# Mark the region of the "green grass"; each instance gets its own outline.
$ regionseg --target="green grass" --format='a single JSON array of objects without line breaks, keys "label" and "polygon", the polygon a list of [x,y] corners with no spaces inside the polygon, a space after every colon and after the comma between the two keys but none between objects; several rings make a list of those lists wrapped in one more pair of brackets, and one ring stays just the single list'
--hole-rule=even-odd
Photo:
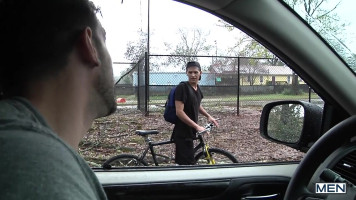
[{"label": "green grass", "polygon": [[[241,95],[240,97],[240,101],[244,101],[259,100],[284,100],[289,99],[294,100],[303,99],[307,99],[309,98],[309,94],[308,93],[304,93],[300,95],[290,95],[276,94],[272,94],[254,95]],[[319,98],[316,94],[312,94],[311,97],[312,99]],[[235,96],[235,100],[237,99]]]},{"label": "green grass", "polygon": [[[271,94],[251,95],[240,95],[239,100],[242,101],[263,101],[284,100],[297,100],[306,99],[310,98],[308,93],[304,93],[300,95],[293,95],[275,94]],[[237,96],[229,95],[227,96],[205,96],[203,101],[207,101],[232,102],[236,102],[237,100]],[[150,103],[153,104],[161,104],[166,102],[167,96],[150,96]],[[313,99],[317,99],[319,98],[316,94],[312,94],[311,97]]]}]

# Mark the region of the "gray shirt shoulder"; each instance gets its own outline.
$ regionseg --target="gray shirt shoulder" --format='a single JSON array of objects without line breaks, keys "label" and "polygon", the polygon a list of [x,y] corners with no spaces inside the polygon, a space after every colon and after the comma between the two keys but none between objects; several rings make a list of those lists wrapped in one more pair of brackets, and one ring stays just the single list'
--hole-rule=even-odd
[{"label": "gray shirt shoulder", "polygon": [[106,199],[105,194],[96,176],[81,156],[55,134],[42,117],[36,110],[27,100],[20,98],[16,98],[10,100],[0,101],[0,185],[0,194],[2,199]]}]

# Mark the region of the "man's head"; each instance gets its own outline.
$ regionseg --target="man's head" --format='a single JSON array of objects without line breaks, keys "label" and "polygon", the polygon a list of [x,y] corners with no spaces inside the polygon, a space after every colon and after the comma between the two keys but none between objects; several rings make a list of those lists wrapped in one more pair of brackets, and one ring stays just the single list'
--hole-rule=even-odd
[{"label": "man's head", "polygon": [[99,61],[96,65],[103,65],[101,73],[102,73],[95,86],[99,95],[107,105],[107,112],[113,112],[114,108],[113,88],[112,77],[112,72],[111,59],[107,51],[105,44],[105,32],[101,26],[96,16],[100,10],[87,0],[0,0],[0,56],[1,60],[0,67],[0,87],[1,93],[4,97],[21,96],[25,96],[28,91],[28,85],[35,81],[43,81],[51,77],[55,76],[65,68],[69,61],[69,55],[79,46],[80,38],[84,31],[91,30],[93,45],[98,53]]},{"label": "man's head", "polygon": [[201,75],[202,73],[201,68],[199,63],[195,61],[191,61],[186,64],[186,72],[189,79],[189,82],[197,84],[200,79],[201,81]]},{"label": "man's head", "polygon": [[186,71],[188,71],[188,68],[192,67],[196,67],[200,70],[198,71],[201,71],[201,68],[199,62],[193,61],[191,61],[187,63],[186,66]]}]

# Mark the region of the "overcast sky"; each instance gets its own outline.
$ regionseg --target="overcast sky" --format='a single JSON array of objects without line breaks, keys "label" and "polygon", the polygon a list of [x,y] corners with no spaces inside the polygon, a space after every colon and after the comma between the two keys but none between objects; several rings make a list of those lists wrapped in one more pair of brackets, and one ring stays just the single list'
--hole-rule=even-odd
[{"label": "overcast sky", "polygon": [[[210,14],[193,7],[188,6],[184,4],[168,0],[150,0],[150,52],[156,54],[167,54],[164,44],[166,42],[176,44],[179,39],[178,28],[188,29],[199,28],[208,34],[207,40],[207,44],[217,46],[218,50],[218,54],[223,54],[224,49],[232,46],[232,44],[241,33],[237,30],[230,32],[225,28],[218,26],[218,18]],[[94,3],[101,8],[103,16],[100,20],[107,33],[107,46],[112,58],[113,62],[131,62],[125,59],[124,55],[128,41],[136,41],[139,39],[138,31],[147,32],[147,26],[148,22],[147,17],[147,0],[125,0],[121,4],[122,0],[93,0]],[[342,0],[342,3],[338,6],[344,10],[341,17],[349,19],[350,25],[355,27],[354,31],[356,31],[355,21],[356,17],[355,6],[356,8],[356,1],[352,0]],[[129,66],[123,65],[114,65],[114,71],[116,74]],[[352,37],[352,41],[356,41],[354,32],[348,33],[348,37]],[[356,52],[356,46],[350,42],[354,52]],[[354,6],[347,5],[349,3],[355,4]],[[335,3],[335,1],[330,2]]]},{"label": "overcast sky", "polygon": [[[216,46],[220,49],[226,49],[236,37],[241,33],[237,30],[230,32],[225,28],[217,26],[219,23],[218,18],[204,11],[174,1],[164,0],[150,0],[150,52],[154,54],[167,54],[164,43],[176,44],[179,40],[178,28],[186,29],[201,28],[207,35],[207,44]],[[139,39],[138,31],[147,32],[148,23],[147,16],[147,0],[124,0],[123,5],[120,0],[93,0],[93,2],[101,8],[103,16],[100,20],[107,33],[107,46],[111,55],[113,62],[131,62],[125,59],[124,55],[128,41],[136,41]],[[114,65],[114,72],[117,73],[129,65]]]}]

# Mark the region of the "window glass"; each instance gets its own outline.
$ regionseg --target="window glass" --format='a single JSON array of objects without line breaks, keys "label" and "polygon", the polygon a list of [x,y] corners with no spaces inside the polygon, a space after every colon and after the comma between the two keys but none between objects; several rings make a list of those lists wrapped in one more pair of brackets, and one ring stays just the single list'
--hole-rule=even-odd
[{"label": "window glass", "polygon": [[[154,142],[169,141],[174,126],[163,119],[164,108],[170,89],[181,81],[186,81],[185,66],[186,62],[196,60],[201,64],[202,72],[202,78],[199,83],[204,96],[202,103],[203,107],[214,117],[219,119],[219,128],[214,128],[206,138],[210,147],[219,148],[231,153],[241,163],[299,161],[305,154],[285,146],[270,142],[262,138],[259,133],[259,123],[262,107],[269,102],[279,100],[301,100],[308,101],[322,105],[322,101],[309,87],[304,81],[279,59],[256,41],[224,21],[210,14],[195,8],[174,1],[158,0],[145,1],[133,0],[127,1],[107,0],[109,1],[93,1],[101,7],[102,13],[101,21],[107,33],[107,45],[112,57],[116,87],[116,95],[118,106],[117,112],[109,117],[97,119],[81,143],[79,151],[92,167],[99,167],[108,159],[118,155],[126,154],[141,156],[147,146],[147,140],[143,137],[136,134],[136,130],[158,130],[158,134],[150,135],[150,139]],[[154,147],[160,166],[174,165],[175,148],[174,144],[166,144]],[[154,165],[152,156],[149,152],[144,160],[150,165]],[[207,122],[206,118],[200,115],[199,124],[204,126]],[[148,75],[144,73],[149,71],[149,80],[145,79]],[[148,63],[149,70],[144,69]],[[146,51],[148,56],[144,59]]]},{"label": "window glass", "polygon": [[356,73],[356,24],[355,20],[356,14],[353,10],[356,5],[356,1],[352,0],[330,1],[324,0],[283,0],[293,9],[315,30],[323,37],[326,41],[345,61],[352,70]]}]

